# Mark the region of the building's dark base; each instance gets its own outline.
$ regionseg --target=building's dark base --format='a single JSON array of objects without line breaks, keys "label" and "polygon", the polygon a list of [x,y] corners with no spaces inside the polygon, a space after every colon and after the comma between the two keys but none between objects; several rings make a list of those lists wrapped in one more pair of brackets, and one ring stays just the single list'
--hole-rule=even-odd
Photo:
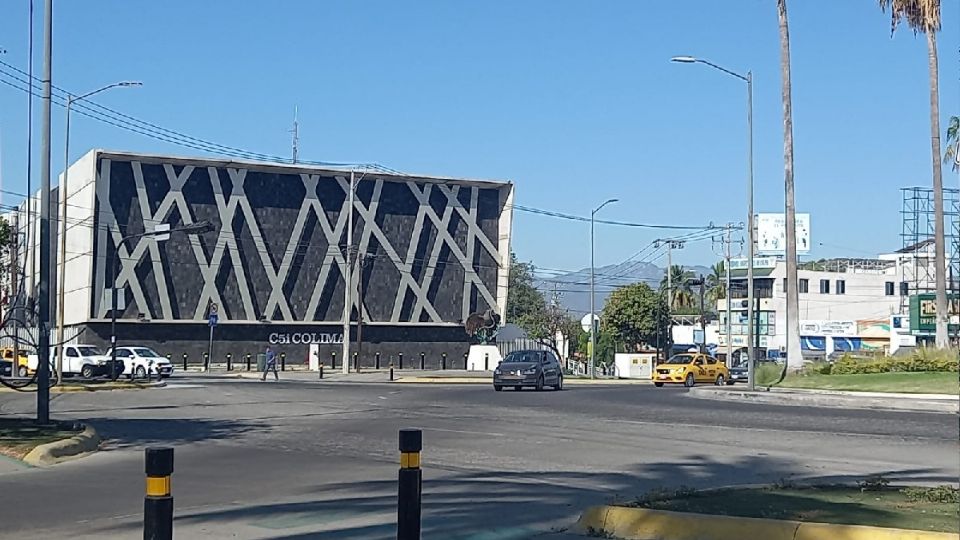
[{"label": "building's dark base", "polygon": [[[246,355],[251,355],[251,362],[255,367],[257,355],[270,346],[277,355],[283,355],[287,366],[304,366],[308,364],[309,341],[328,341],[318,344],[319,359],[328,368],[342,365],[342,344],[338,342],[342,329],[338,326],[296,325],[269,323],[237,324],[219,324],[214,330],[212,363],[225,363],[229,354],[236,369],[246,369]],[[420,369],[422,353],[424,369],[464,369],[465,356],[471,343],[463,328],[447,326],[377,326],[363,326],[359,359],[362,367],[372,368],[378,365],[386,369],[392,361],[395,368]],[[211,334],[206,324],[117,322],[117,341],[119,346],[148,346],[164,356],[169,355],[176,365],[181,365],[186,354],[188,365],[202,365]],[[76,341],[108,349],[110,341],[110,323],[86,323]],[[351,356],[357,352],[356,328],[352,328]]]}]

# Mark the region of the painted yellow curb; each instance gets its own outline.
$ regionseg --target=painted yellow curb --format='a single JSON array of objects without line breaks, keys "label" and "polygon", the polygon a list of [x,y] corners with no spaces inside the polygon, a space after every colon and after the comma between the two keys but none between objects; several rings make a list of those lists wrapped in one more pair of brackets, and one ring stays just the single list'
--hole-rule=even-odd
[{"label": "painted yellow curb", "polygon": [[586,509],[578,522],[577,529],[585,533],[603,533],[630,540],[839,540],[957,540],[957,535],[953,533],[918,531],[875,527],[831,524],[685,513],[613,506],[599,506]]}]

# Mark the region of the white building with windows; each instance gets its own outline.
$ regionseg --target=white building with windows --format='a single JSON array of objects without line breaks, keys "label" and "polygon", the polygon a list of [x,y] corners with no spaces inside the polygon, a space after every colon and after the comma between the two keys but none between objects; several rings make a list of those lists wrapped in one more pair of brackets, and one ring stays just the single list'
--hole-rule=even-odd
[{"label": "white building with windows", "polygon": [[[900,285],[896,261],[864,259],[844,259],[813,263],[801,263],[798,273],[799,309],[801,343],[805,358],[816,358],[847,350],[890,350],[902,345],[896,326],[901,325],[901,294],[907,294]],[[755,319],[759,344],[758,356],[777,359],[786,349],[786,262],[776,258],[757,258],[754,263]],[[731,347],[735,358],[745,353],[747,342],[747,299],[746,259],[731,262]],[[719,352],[727,351],[726,324],[726,299],[720,299],[717,305],[720,321]]]}]

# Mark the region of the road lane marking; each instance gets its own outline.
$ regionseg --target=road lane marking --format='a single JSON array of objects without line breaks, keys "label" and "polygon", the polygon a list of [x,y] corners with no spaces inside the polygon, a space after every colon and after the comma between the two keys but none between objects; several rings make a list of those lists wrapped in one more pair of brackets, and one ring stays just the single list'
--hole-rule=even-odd
[{"label": "road lane marking", "polygon": [[426,431],[432,431],[445,432],[465,434],[482,435],[501,437],[505,435],[503,433],[485,432],[462,430],[449,429],[430,427],[422,427],[419,429]]}]

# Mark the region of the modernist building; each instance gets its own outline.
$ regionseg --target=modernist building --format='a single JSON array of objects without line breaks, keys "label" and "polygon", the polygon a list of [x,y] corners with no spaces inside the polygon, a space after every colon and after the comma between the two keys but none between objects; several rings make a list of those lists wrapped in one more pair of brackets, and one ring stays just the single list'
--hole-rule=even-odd
[{"label": "modernist building", "polygon": [[[353,177],[352,235],[348,235],[351,171],[297,165],[202,158],[186,158],[93,150],[70,166],[66,192],[66,246],[64,292],[64,324],[79,341],[106,346],[110,338],[110,291],[113,278],[120,289],[117,331],[120,344],[144,344],[178,360],[186,353],[191,363],[200,362],[209,338],[208,318],[213,305],[220,318],[214,332],[214,361],[222,363],[229,352],[235,362],[272,344],[291,363],[305,362],[311,346],[326,364],[341,350],[345,292],[344,268],[352,265],[351,339],[356,338],[357,320],[362,317],[362,364],[371,365],[378,353],[384,365],[402,354],[411,362],[423,353],[429,366],[438,364],[442,355],[461,359],[471,342],[461,326],[470,313],[491,309],[503,316],[507,292],[513,188],[511,183],[390,174],[378,171],[356,171]],[[208,220],[214,229],[199,235],[174,234],[162,241],[147,237],[122,240],[164,224],[176,227]]]}]

